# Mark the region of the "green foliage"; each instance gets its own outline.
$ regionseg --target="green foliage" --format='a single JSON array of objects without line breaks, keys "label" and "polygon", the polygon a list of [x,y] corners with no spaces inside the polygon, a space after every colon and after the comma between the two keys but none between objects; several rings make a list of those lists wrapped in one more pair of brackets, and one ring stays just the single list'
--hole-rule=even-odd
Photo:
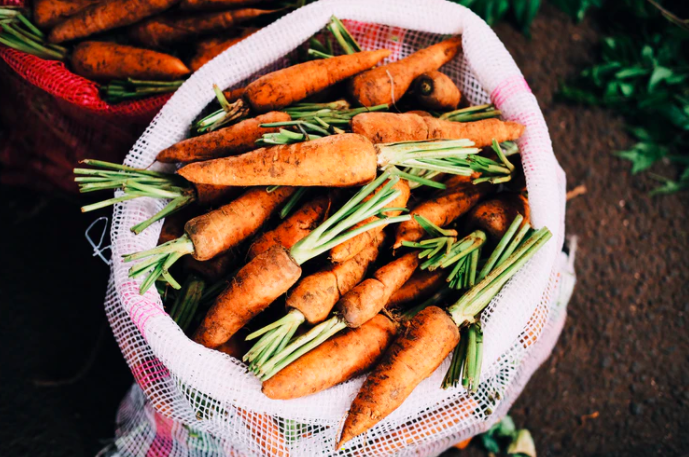
[{"label": "green foliage", "polygon": [[508,415],[486,432],[479,435],[481,444],[486,451],[491,454],[500,455],[535,457],[535,451],[532,439],[530,433],[525,429],[517,429],[511,417]]},{"label": "green foliage", "polygon": [[[582,71],[580,77],[562,87],[561,95],[570,100],[586,104],[603,106],[617,111],[627,119],[630,132],[638,141],[630,150],[616,152],[618,156],[632,162],[632,174],[647,170],[662,159],[668,159],[682,167],[687,167],[687,150],[689,146],[689,53],[689,33],[685,29],[685,22],[666,10],[646,0],[621,0],[606,3],[601,10],[601,22],[609,27],[609,36],[601,41],[600,62]],[[689,188],[689,172],[685,168],[678,181],[653,175],[664,184],[652,193],[663,194]],[[581,8],[588,0],[561,1]]]},{"label": "green foliage", "polygon": [[469,8],[484,19],[489,25],[493,25],[505,18],[508,13],[511,13],[513,19],[525,35],[529,36],[530,25],[537,14],[541,4],[541,0],[453,0],[456,2]]}]

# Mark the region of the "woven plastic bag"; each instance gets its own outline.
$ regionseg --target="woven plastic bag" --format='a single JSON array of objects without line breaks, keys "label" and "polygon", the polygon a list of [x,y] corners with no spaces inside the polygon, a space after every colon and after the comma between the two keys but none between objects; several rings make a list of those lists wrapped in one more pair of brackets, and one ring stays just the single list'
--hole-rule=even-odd
[{"label": "woven plastic bag", "polygon": [[[77,192],[72,170],[79,159],[96,158],[120,163],[133,143],[169,98],[168,94],[111,105],[102,100],[96,83],[74,74],[61,62],[47,60],[0,45],[0,117],[5,133],[0,139],[0,162],[3,166],[0,182],[9,185],[18,185],[48,190],[59,189],[69,192]],[[22,6],[24,2],[16,0],[0,0],[0,6]]]},{"label": "woven plastic bag", "polygon": [[[445,390],[439,387],[449,364],[449,357],[432,376],[420,384],[400,407],[368,433],[351,441],[341,455],[432,455],[457,442],[482,431],[505,414],[534,370],[550,353],[564,322],[566,300],[558,299],[567,265],[560,252],[564,241],[565,177],[555,158],[543,115],[519,70],[492,30],[467,8],[441,0],[323,0],[293,12],[221,54],[195,74],[173,95],[131,150],[124,163],[142,168],[152,165],[157,152],[184,138],[194,117],[213,99],[212,83],[223,87],[240,86],[261,74],[288,64],[285,56],[325,26],[332,14],[342,19],[364,49],[388,48],[394,51],[389,60],[396,60],[442,39],[444,34],[463,34],[463,53],[442,69],[457,83],[470,104],[494,103],[506,118],[526,125],[525,135],[518,141],[525,172],[531,208],[531,222],[536,227],[547,226],[555,236],[503,289],[482,314],[484,333],[484,368],[478,392],[470,395],[461,387]],[[303,456],[332,454],[346,412],[363,380],[363,376],[312,396],[290,401],[272,401],[260,392],[260,383],[237,359],[191,342],[165,312],[160,298],[154,288],[139,296],[139,280],[130,279],[122,255],[151,248],[156,244],[160,223],[137,236],[128,229],[161,209],[164,202],[139,198],[115,206],[112,230],[112,277],[105,305],[114,333],[143,395],[136,388],[120,412],[118,450],[123,455],[140,455],[155,444],[167,455],[285,455]],[[166,430],[162,438],[155,434],[157,427]],[[142,406],[132,406],[137,394]]]}]

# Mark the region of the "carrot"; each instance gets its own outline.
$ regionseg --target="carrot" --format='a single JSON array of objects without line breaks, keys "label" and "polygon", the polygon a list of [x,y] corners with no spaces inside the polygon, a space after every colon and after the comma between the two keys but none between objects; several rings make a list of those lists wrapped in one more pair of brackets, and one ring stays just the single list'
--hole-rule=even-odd
[{"label": "carrot", "polygon": [[414,80],[413,90],[416,101],[425,108],[433,110],[448,111],[456,109],[461,99],[461,93],[453,81],[446,75],[438,71],[430,71],[421,75]]},{"label": "carrot", "polygon": [[410,278],[419,263],[418,253],[411,252],[379,268],[372,277],[365,280],[352,289],[339,300],[336,307],[348,327],[359,327],[381,311],[394,293]]},{"label": "carrot", "polygon": [[132,24],[150,16],[163,12],[181,0],[105,0],[78,13],[59,24],[52,30],[49,36],[49,41],[53,43],[59,43],[89,36],[97,33]]},{"label": "carrot", "polygon": [[520,214],[525,218],[522,226],[528,223],[530,216],[530,208],[526,197],[520,194],[508,193],[502,193],[494,198],[478,204],[467,214],[466,223],[467,230],[473,230],[477,229],[485,231],[494,242],[500,240],[516,216]]},{"label": "carrot", "polygon": [[408,281],[391,296],[384,308],[391,309],[399,308],[417,301],[423,300],[431,295],[444,283],[447,273],[440,269],[433,270],[435,271],[424,270],[420,270],[414,273]]},{"label": "carrot", "polygon": [[[410,212],[412,216],[419,215],[424,217],[437,226],[444,227],[466,213],[482,199],[490,193],[493,186],[486,183],[476,185],[466,184],[450,188],[440,193],[435,197],[421,203]],[[424,228],[413,218],[397,227],[394,249],[401,247],[403,241],[416,241],[422,238],[425,233]]]},{"label": "carrot", "polygon": [[67,18],[76,14],[91,5],[99,2],[102,0],[34,0],[33,5],[33,18],[37,25],[42,28],[49,28],[54,26]]},{"label": "carrot", "polygon": [[244,86],[241,88],[234,89],[230,90],[226,90],[222,92],[228,102],[232,103],[238,100],[243,97],[245,90]]},{"label": "carrot", "polygon": [[195,215],[190,215],[190,210],[186,209],[166,218],[163,223],[157,244],[160,245],[178,238],[184,234],[184,224]]},{"label": "carrot", "polygon": [[345,187],[360,185],[371,181],[376,176],[376,150],[370,142],[361,136],[352,134],[342,134],[311,141],[260,149],[237,156],[211,160],[187,165],[179,170],[179,174],[191,182],[220,185],[243,186],[266,185],[313,186]]},{"label": "carrot", "polygon": [[286,305],[291,309],[295,309],[302,313],[307,322],[311,324],[316,324],[323,321],[328,315],[340,298],[348,292],[363,279],[369,266],[377,259],[380,247],[385,237],[382,231],[368,246],[351,259],[345,262],[333,265],[329,268],[304,278],[287,297]]},{"label": "carrot", "polygon": [[467,139],[473,142],[475,147],[481,148],[491,145],[493,139],[500,143],[506,141],[514,140],[520,137],[524,130],[524,126],[514,122],[495,119],[486,119],[474,122],[457,122],[438,119],[431,117],[425,117],[407,113],[377,113],[361,113],[353,118],[351,124],[353,132],[363,135],[374,143],[391,143],[405,141],[420,141],[432,139]]},{"label": "carrot", "polygon": [[396,332],[396,324],[380,313],[360,327],[349,329],[337,335],[295,361],[263,383],[262,392],[271,399],[293,399],[317,393],[359,375],[375,364],[392,340]]},{"label": "carrot", "polygon": [[411,321],[405,332],[401,332],[384,355],[382,360],[368,376],[349,410],[337,448],[341,448],[344,443],[371,428],[401,405],[419,383],[434,372],[459,341],[459,331],[457,326],[446,312],[436,306],[430,306],[417,314]]},{"label": "carrot", "polygon": [[145,49],[108,42],[87,41],[78,44],[74,49],[71,58],[71,62],[74,72],[89,79],[100,81],[107,81],[115,79],[125,79],[129,78],[143,80],[169,81],[176,80],[188,75],[190,71],[181,60],[170,55]]},{"label": "carrot", "polygon": [[274,457],[289,457],[290,455],[288,444],[284,434],[271,416],[244,410],[240,408],[236,408],[237,414],[243,421],[257,445],[262,448],[267,449],[267,455]]},{"label": "carrot", "polygon": [[190,256],[186,257],[184,261],[184,266],[186,270],[194,272],[210,282],[215,282],[227,276],[237,265],[240,258],[239,254],[235,250],[231,249],[226,252],[222,253],[211,259],[204,261],[197,260]]},{"label": "carrot", "polygon": [[[353,225],[379,211],[383,205],[397,197],[399,191],[391,189],[398,178],[385,173],[362,189],[343,206],[312,232],[288,250],[278,244],[253,259],[238,272],[228,288],[218,297],[195,336],[195,341],[213,349],[228,339],[255,316],[259,312],[268,307],[273,300],[282,294],[298,280],[301,270],[300,265],[328,250],[333,246],[350,238],[368,227],[363,227],[357,230],[349,230]],[[368,202],[362,205],[362,200],[382,182],[389,179],[389,188]],[[406,220],[408,216],[399,216],[390,222]],[[138,256],[143,257],[150,255],[145,253]],[[280,344],[279,338],[275,344]]]},{"label": "carrot", "polygon": [[355,76],[350,82],[349,91],[353,98],[361,105],[368,107],[383,104],[394,104],[406,93],[415,78],[428,71],[436,70],[456,56],[461,46],[461,37],[454,37],[421,50],[399,61],[383,65]]},{"label": "carrot", "polygon": [[195,198],[199,205],[206,207],[211,207],[221,203],[224,203],[238,196],[242,191],[242,187],[219,186],[204,184],[195,184],[194,187],[196,191]]},{"label": "carrot", "polygon": [[160,275],[175,287],[177,284],[167,271],[181,257],[190,253],[196,260],[205,261],[211,259],[237,245],[244,240],[255,234],[268,217],[294,192],[295,188],[281,187],[273,192],[268,192],[263,188],[251,188],[234,201],[215,210],[190,220],[185,225],[185,234],[179,238],[147,251],[125,255],[125,261],[149,258],[141,264],[130,268],[130,277],[136,277],[153,270],[141,287],[141,293],[145,292]]},{"label": "carrot", "polygon": [[158,153],[156,160],[166,163],[172,163],[181,162],[185,163],[218,158],[243,153],[256,149],[256,141],[268,133],[279,132],[279,127],[263,128],[260,124],[289,121],[291,117],[287,113],[279,112],[270,112],[251,119],[247,119],[227,127],[196,137],[186,139],[171,146]]},{"label": "carrot", "polygon": [[230,285],[218,298],[206,315],[202,323],[195,333],[193,338],[195,342],[210,348],[216,348],[225,342],[257,314],[265,309],[266,303],[270,303],[283,294],[296,282],[301,273],[301,268],[292,259],[288,251],[281,246],[276,245],[253,259],[237,273]]},{"label": "carrot", "polygon": [[201,67],[218,55],[227,49],[238,43],[257,31],[259,29],[251,28],[247,28],[238,36],[224,39],[216,37],[208,39],[203,41],[199,41],[196,46],[196,50],[194,55],[190,61],[190,67],[192,71],[196,71]]},{"label": "carrot", "polygon": [[251,259],[264,252],[274,245],[280,245],[288,249],[309,234],[325,217],[331,203],[329,196],[323,195],[307,203],[285,220],[275,229],[261,235],[257,240],[253,242],[248,252],[247,257]]},{"label": "carrot", "polygon": [[284,108],[326,88],[372,67],[390,54],[390,50],[383,49],[374,51],[367,51],[324,59],[310,61],[294,65],[265,75],[252,82],[247,86],[244,98],[255,112],[261,113]]},{"label": "carrot", "polygon": [[422,110],[409,110],[411,111],[406,111],[405,114],[415,114],[422,117],[433,117],[429,112]]},{"label": "carrot", "polygon": [[217,347],[217,350],[238,359],[241,359],[245,352],[245,348],[244,341],[241,335],[237,334],[224,343]]},{"label": "carrot", "polygon": [[192,255],[195,259],[203,261],[211,259],[220,253],[225,252],[256,233],[269,216],[294,192],[295,188],[281,187],[273,192],[268,192],[263,188],[251,188],[234,201],[215,210],[188,221],[185,227],[185,232],[193,245],[194,251]]},{"label": "carrot", "polygon": [[[332,261],[338,263],[344,262],[351,259],[367,246],[378,234],[384,230],[385,226],[381,226],[369,231],[365,232],[336,247],[331,250],[330,255]],[[401,191],[400,196],[389,204],[389,208],[406,208],[410,193],[409,183],[405,180],[400,180],[395,187]],[[373,216],[368,220],[362,221],[359,226],[378,220],[378,216]],[[402,212],[398,210],[384,213],[387,216],[394,216],[398,215]]]},{"label": "carrot", "polygon": [[259,3],[264,0],[182,0],[180,4],[180,10],[201,11],[222,10],[253,5]]},{"label": "carrot", "polygon": [[133,40],[150,47],[157,47],[190,40],[197,36],[225,31],[249,20],[275,12],[271,10],[249,9],[225,11],[199,14],[193,16],[176,14],[171,14],[155,17],[134,26],[129,30],[129,35]]}]

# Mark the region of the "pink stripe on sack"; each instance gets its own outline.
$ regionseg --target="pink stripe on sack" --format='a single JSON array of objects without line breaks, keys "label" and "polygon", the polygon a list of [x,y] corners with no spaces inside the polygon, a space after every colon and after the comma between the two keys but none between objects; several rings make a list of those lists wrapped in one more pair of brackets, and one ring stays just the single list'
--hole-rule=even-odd
[{"label": "pink stripe on sack", "polygon": [[156,435],[147,452],[146,457],[166,457],[172,454],[173,447],[173,442],[171,430],[173,422],[158,412],[154,410],[154,417],[156,429]]},{"label": "pink stripe on sack", "polygon": [[170,376],[168,369],[156,358],[145,359],[143,362],[135,363],[131,365],[131,371],[138,385],[145,391],[152,385],[162,380],[164,380]]},{"label": "pink stripe on sack", "polygon": [[498,109],[507,100],[514,95],[526,92],[529,93],[533,93],[522,75],[516,75],[502,81],[493,91],[491,94],[491,99]]},{"label": "pink stripe on sack", "polygon": [[164,315],[165,311],[154,301],[157,293],[156,288],[151,288],[142,297],[139,293],[139,285],[133,281],[128,281],[122,285],[122,298],[124,302],[133,301],[130,311],[130,317],[141,333],[146,338],[145,330],[146,324],[150,318],[160,315]]}]

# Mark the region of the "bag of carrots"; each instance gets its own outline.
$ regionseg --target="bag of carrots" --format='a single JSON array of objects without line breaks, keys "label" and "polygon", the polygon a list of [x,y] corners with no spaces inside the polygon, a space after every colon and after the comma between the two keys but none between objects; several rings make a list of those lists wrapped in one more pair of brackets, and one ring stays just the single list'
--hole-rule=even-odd
[{"label": "bag of carrots", "polygon": [[[112,328],[138,384],[120,408],[117,446],[122,455],[177,448],[186,455],[434,455],[485,430],[505,415],[533,372],[549,355],[561,331],[574,281],[572,258],[564,254],[565,177],[554,155],[543,116],[520,71],[489,27],[466,8],[443,0],[382,0],[378,2],[327,0],[309,4],[243,39],[203,66],[170,99],[121,163],[86,159],[74,172],[81,192],[116,191],[82,209],[89,212],[113,206],[112,275],[105,306]],[[138,38],[185,19],[172,14],[136,27]],[[179,8],[189,12],[205,1],[183,0]],[[246,2],[213,0],[214,8]]]}]

